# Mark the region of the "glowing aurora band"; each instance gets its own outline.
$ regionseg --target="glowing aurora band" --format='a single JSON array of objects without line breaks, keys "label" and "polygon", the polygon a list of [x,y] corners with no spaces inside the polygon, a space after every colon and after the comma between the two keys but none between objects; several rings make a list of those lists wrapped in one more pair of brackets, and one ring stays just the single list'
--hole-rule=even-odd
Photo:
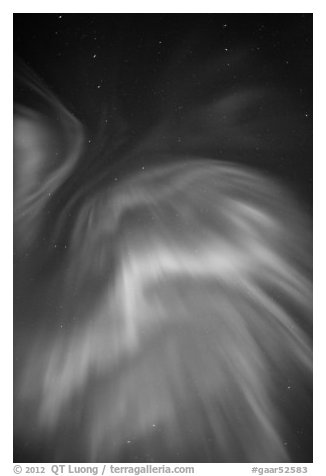
[{"label": "glowing aurora band", "polygon": [[[25,331],[23,316],[18,316],[16,341],[23,342],[15,382],[15,438],[20,441],[26,439],[35,455],[45,461],[147,461],[288,462],[295,459],[297,414],[310,412],[311,344],[311,277],[310,222],[300,211],[297,203],[275,182],[246,167],[210,160],[167,157],[166,165],[147,167],[121,181],[100,188],[85,199],[71,220],[73,224],[69,245],[65,251],[63,263],[41,288],[35,286],[34,293],[43,303],[44,320],[39,317],[37,330]],[[82,148],[82,126],[57,100],[40,89],[38,93],[54,113],[60,111],[65,160],[54,167],[49,166],[51,128],[40,113],[23,107],[16,109],[15,152],[15,225],[17,248],[22,253],[29,248],[40,261],[36,246],[48,201],[77,167]],[[49,317],[54,316],[42,294],[47,287],[62,289],[62,301],[69,310],[63,326],[49,326]],[[295,388],[294,404],[286,393],[290,380]],[[56,233],[60,235],[61,216],[56,221]]]}]

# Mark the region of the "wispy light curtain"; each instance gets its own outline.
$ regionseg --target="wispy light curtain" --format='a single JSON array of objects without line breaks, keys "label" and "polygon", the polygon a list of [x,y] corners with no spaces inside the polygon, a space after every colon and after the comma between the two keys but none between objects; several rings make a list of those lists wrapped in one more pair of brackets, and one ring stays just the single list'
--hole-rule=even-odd
[{"label": "wispy light curtain", "polygon": [[[137,127],[116,98],[109,97],[109,127],[99,128],[98,135],[90,140],[87,127],[76,114],[72,114],[32,71],[18,62],[14,130],[15,224],[15,426],[16,459],[49,462],[87,461],[98,462],[300,462],[302,447],[311,445],[312,305],[311,252],[311,221],[305,205],[275,175],[275,155],[299,150],[288,124],[296,123],[288,97],[278,89],[241,80],[237,89],[228,86],[229,63],[223,58],[190,59],[185,68],[180,60],[187,56],[177,49],[160,78],[166,94],[151,125]],[[227,59],[233,64],[233,75],[240,76],[247,57],[242,47]]]}]

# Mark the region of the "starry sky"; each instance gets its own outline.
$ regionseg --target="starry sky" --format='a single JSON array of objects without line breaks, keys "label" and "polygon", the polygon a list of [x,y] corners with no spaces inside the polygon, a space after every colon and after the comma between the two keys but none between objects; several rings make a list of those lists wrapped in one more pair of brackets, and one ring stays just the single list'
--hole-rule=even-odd
[{"label": "starry sky", "polygon": [[[93,164],[91,168],[94,175],[102,174],[108,169],[128,169],[141,166],[136,157],[125,159],[126,151],[135,150],[140,141],[144,143],[138,149],[155,151],[177,155],[189,154],[246,163],[275,174],[290,185],[307,204],[311,207],[312,177],[312,14],[62,14],[14,14],[14,50],[17,56],[36,72],[46,85],[83,124],[89,149],[88,160]],[[239,94],[247,104],[241,107],[240,100],[226,101],[222,116],[235,114],[228,130],[218,133],[222,112],[208,109],[206,104],[232,94]],[[163,122],[171,124],[164,128],[160,138],[155,134],[144,140],[150,129]],[[247,90],[264,91],[263,96],[249,103]],[[101,148],[109,151],[105,159],[98,152]],[[249,142],[247,126],[256,137]],[[190,140],[193,130],[197,130],[198,140]],[[202,114],[198,113],[203,103],[207,107]],[[195,124],[193,115],[200,117]]]},{"label": "starry sky", "polygon": [[[275,177],[295,193],[303,207],[312,213],[312,14],[67,14],[14,14],[14,67],[20,70],[22,62],[36,74],[41,82],[82,125],[85,143],[78,167],[60,188],[48,207],[49,215],[42,235],[44,254],[41,245],[35,253],[42,266],[42,273],[37,267],[35,258],[25,254],[23,265],[27,274],[16,271],[15,298],[16,314],[25,316],[23,324],[17,319],[16,325],[25,337],[25,327],[33,336],[39,323],[37,313],[51,326],[50,317],[44,318],[38,307],[39,295],[53,314],[61,316],[62,302],[56,298],[62,290],[52,292],[50,301],[41,285],[47,286],[49,277],[65,254],[73,224],[62,226],[62,235],[52,244],[53,223],[71,197],[79,196],[75,202],[76,210],[99,190],[135,171],[147,170],[148,166],[160,164],[166,160],[178,162],[182,158],[207,158],[253,166],[271,178]],[[300,440],[299,457],[309,461],[311,456],[310,412],[296,429]],[[38,110],[38,100],[19,84],[14,93],[16,101]],[[295,386],[289,377],[280,405],[291,406]],[[53,325],[63,327],[59,317]]]}]

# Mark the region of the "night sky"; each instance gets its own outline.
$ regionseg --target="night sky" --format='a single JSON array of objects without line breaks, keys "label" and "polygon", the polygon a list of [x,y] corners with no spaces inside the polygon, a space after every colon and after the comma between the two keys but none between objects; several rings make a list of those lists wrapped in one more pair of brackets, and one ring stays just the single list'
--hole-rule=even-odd
[{"label": "night sky", "polygon": [[[85,161],[92,161],[91,172],[98,175],[112,166],[128,171],[141,165],[134,156],[125,166],[124,156],[145,138],[154,127],[165,119],[171,126],[161,137],[150,138],[151,157],[146,162],[155,161],[155,151],[180,155],[189,154],[253,164],[286,180],[306,202],[311,203],[312,175],[312,14],[66,14],[16,14],[14,25],[14,49],[17,55],[40,76],[47,86],[84,125],[90,153]],[[229,94],[240,94],[248,89],[262,91],[264,96],[242,106],[240,101],[239,112],[226,110],[226,115],[231,115],[231,128],[224,133],[219,131],[220,113],[212,112],[209,128],[199,116],[197,125],[189,115],[201,105]],[[189,140],[194,128],[200,131],[200,140],[196,142]],[[102,147],[108,151],[104,160],[95,151]],[[249,130],[252,135],[250,142],[245,137]]]},{"label": "night sky", "polygon": [[[14,259],[16,382],[24,372],[25,357],[31,353],[31,374],[38,386],[44,367],[38,372],[39,355],[26,342],[33,338],[45,357],[49,348],[78,362],[90,311],[98,325],[95,343],[103,344],[101,334],[107,332],[106,321],[97,315],[97,300],[120,264],[124,266],[128,254],[116,257],[107,241],[110,228],[105,229],[106,201],[100,211],[102,196],[131,173],[138,177],[152,167],[199,158],[249,166],[263,173],[272,187],[279,182],[293,193],[295,206],[289,200],[289,229],[283,222],[283,211],[278,196],[264,202],[267,212],[280,219],[282,236],[293,237],[293,248],[274,237],[275,226],[262,245],[278,248],[294,267],[298,266],[298,283],[304,287],[310,278],[310,220],[312,212],[312,14],[57,14],[14,14],[14,100],[22,110],[22,143],[29,139],[24,119],[34,117],[30,111],[36,111],[39,142],[32,137],[26,155],[33,160],[32,148],[37,152],[34,166],[41,178],[53,177],[63,158],[68,157],[69,139],[74,144],[75,137],[71,130],[81,123],[83,142],[76,167],[57,181],[38,209],[33,171],[22,159],[17,167],[23,170],[21,182],[23,202],[31,197],[31,223],[42,224],[34,228],[18,216],[16,229],[17,243]],[[73,439],[79,437],[78,421],[82,421],[81,439],[92,425],[93,408],[104,406],[107,394],[114,400],[115,393],[107,382],[93,376],[95,393],[85,376],[85,390],[69,401],[74,415],[56,428],[54,440],[43,441],[35,419],[31,422],[31,439],[19,425],[25,419],[24,400],[18,403],[18,427],[15,454],[16,461],[55,460],[53,441],[74,449]],[[293,461],[312,461],[311,441],[310,374],[301,374],[291,359],[299,354],[299,348],[290,339],[289,356],[285,345],[282,350],[289,359],[289,368],[270,368],[275,382],[279,408],[287,414],[294,436],[290,450]],[[159,338],[135,364],[139,374],[149,366],[155,378],[160,369],[159,355],[166,350]],[[271,296],[292,310],[298,322],[305,313],[310,315],[309,298],[301,307],[283,292]],[[113,382],[129,382],[128,362],[123,361],[109,374]],[[162,226],[172,250],[179,227]],[[39,166],[37,151],[50,136],[45,149],[46,166]],[[35,390],[31,413],[37,414],[42,395]],[[142,461],[143,453],[132,452],[127,446],[127,461]],[[81,215],[89,212],[91,227],[79,228]],[[131,218],[126,227],[143,233],[142,215],[137,226]],[[302,327],[305,338],[310,332],[310,322],[304,315]],[[39,95],[35,93],[26,78],[35,77]],[[45,115],[50,132],[44,132],[39,118]],[[138,252],[136,238],[130,241],[130,254]],[[111,239],[119,252],[120,230]],[[73,388],[74,372],[62,392]],[[30,189],[25,188],[24,173],[29,173]],[[301,222],[296,214],[302,210],[309,212]],[[238,336],[236,324],[229,334],[236,340]],[[251,337],[262,331],[254,323]],[[239,297],[230,284],[230,294],[236,301]],[[61,374],[59,365],[52,370],[59,380]],[[256,259],[254,240],[248,248]],[[202,232],[199,225],[193,231],[194,238]],[[187,339],[179,330],[184,347],[188,346]],[[195,193],[189,202],[196,211]],[[295,228],[303,229],[296,242]],[[235,441],[238,428],[231,424]],[[274,353],[267,351],[265,355],[273,361]],[[264,197],[260,183],[253,183]],[[72,114],[61,112],[60,103]],[[98,243],[93,227],[100,230]],[[80,275],[83,286],[75,285]],[[185,198],[180,194],[180,210]],[[201,453],[194,461],[204,461]],[[125,192],[126,200],[130,199],[128,187]],[[155,456],[149,455],[147,461],[155,461]],[[179,205],[171,201],[170,210]],[[103,278],[102,261],[107,274]],[[225,371],[225,380],[233,376]],[[262,230],[269,220],[262,220]],[[272,328],[270,346],[275,336]],[[230,232],[236,243],[239,237]],[[155,451],[161,444],[158,436]],[[80,322],[72,316],[82,315]],[[226,319],[230,309],[226,306]]]}]

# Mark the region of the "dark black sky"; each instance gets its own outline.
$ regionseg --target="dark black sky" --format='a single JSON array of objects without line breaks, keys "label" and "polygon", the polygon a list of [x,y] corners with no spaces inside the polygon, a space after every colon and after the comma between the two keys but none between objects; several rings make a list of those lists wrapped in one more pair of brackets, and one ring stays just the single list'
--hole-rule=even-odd
[{"label": "dark black sky", "polygon": [[[152,126],[167,118],[177,132],[174,138],[170,135],[163,146],[161,142],[157,147],[174,155],[188,153],[226,160],[242,161],[271,171],[292,184],[308,203],[311,198],[312,172],[312,14],[61,14],[14,14],[14,50],[44,81],[70,111],[74,113],[85,126],[87,139],[92,146],[98,136],[107,134],[107,150],[120,148],[116,162],[124,155],[124,150],[133,148]],[[183,134],[191,135],[192,130],[185,118],[189,110],[216,97],[222,98],[230,93],[239,92],[247,88],[265,89],[265,102],[249,108],[238,119],[237,136],[242,124],[252,121],[252,129],[256,129],[257,145],[230,147],[228,156],[228,144],[232,139],[214,141],[203,121],[193,127],[196,131],[203,130],[201,143],[184,145]],[[246,136],[245,126],[239,135]]]}]

